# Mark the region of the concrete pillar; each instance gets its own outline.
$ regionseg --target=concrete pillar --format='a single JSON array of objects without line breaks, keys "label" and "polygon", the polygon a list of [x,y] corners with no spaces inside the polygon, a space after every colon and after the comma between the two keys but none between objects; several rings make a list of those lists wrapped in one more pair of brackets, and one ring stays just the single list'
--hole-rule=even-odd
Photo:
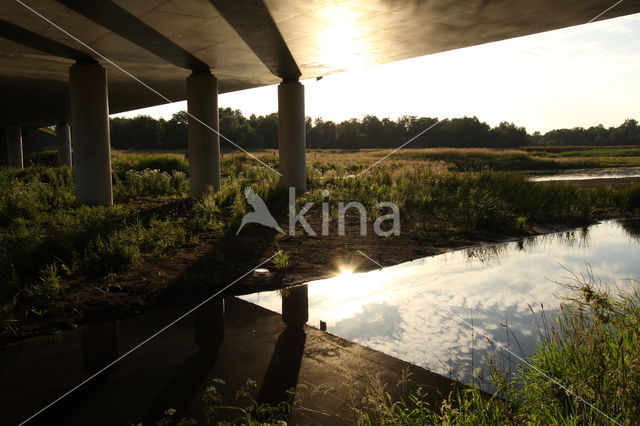
[{"label": "concrete pillar", "polygon": [[217,78],[209,72],[194,72],[187,79],[187,102],[189,115],[188,120],[188,135],[190,178],[190,196],[195,197],[201,196],[211,185],[217,191],[220,187],[220,146],[218,130],[219,124],[217,94],[218,96]]},{"label": "concrete pillar", "polygon": [[83,63],[79,62],[70,67],[70,93],[71,115],[73,131],[75,188],[77,203],[88,205],[102,205],[109,206],[113,204],[108,111],[108,98],[107,75],[106,69],[97,63]]},{"label": "concrete pillar", "polygon": [[294,187],[301,192],[306,191],[306,160],[305,155],[306,141],[304,97],[304,86],[298,81],[283,81],[278,87],[278,137],[280,172],[282,174],[281,185],[285,187]]},{"label": "concrete pillar", "polygon": [[71,138],[70,127],[67,123],[63,123],[56,126],[57,145],[58,155],[58,166],[72,166],[72,161]]},{"label": "concrete pillar", "polygon": [[8,167],[24,169],[23,152],[21,126],[16,124],[9,124],[6,129],[7,158]]}]

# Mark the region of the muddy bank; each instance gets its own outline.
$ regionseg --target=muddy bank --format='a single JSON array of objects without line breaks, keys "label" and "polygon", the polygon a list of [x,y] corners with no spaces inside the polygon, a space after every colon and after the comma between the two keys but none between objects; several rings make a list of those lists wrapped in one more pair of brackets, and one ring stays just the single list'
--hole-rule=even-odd
[{"label": "muddy bank", "polygon": [[[520,232],[505,233],[488,230],[467,231],[453,223],[435,219],[426,226],[418,228],[410,219],[402,220],[400,236],[381,237],[375,234],[369,222],[366,236],[361,236],[358,220],[347,221],[346,232],[342,237],[333,228],[328,236],[308,236],[299,229],[297,236],[288,236],[258,225],[251,225],[235,236],[235,228],[224,235],[201,234],[197,242],[183,248],[167,250],[162,256],[148,256],[121,273],[97,279],[78,277],[69,282],[62,295],[48,299],[25,299],[14,318],[0,336],[0,344],[16,341],[32,336],[58,333],[91,322],[126,318],[166,307],[191,306],[224,289],[222,295],[236,295],[281,288],[336,275],[344,267],[356,271],[366,271],[466,247],[512,240],[528,236],[561,231],[571,227],[565,224],[532,224]],[[269,274],[255,274],[250,272],[279,250],[289,254],[288,266],[278,270],[271,260],[260,266],[269,269]],[[620,212],[602,212],[601,219],[620,217]],[[320,223],[310,220],[310,225],[317,230],[321,229]]]}]

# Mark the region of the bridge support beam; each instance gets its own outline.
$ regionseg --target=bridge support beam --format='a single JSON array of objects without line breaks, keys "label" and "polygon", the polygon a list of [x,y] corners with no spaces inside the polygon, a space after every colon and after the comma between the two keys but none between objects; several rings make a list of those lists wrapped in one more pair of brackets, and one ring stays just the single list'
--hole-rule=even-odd
[{"label": "bridge support beam", "polygon": [[57,146],[58,162],[58,166],[72,166],[72,160],[71,137],[70,126],[64,122],[60,124],[56,125]]},{"label": "bridge support beam", "polygon": [[78,204],[87,205],[101,205],[108,206],[113,205],[108,106],[107,70],[97,63],[89,63],[79,62],[70,67],[70,91],[71,115],[74,134],[74,157],[75,191]]},{"label": "bridge support beam", "polygon": [[207,188],[212,187],[217,191],[220,187],[220,143],[218,131],[219,127],[218,104],[217,98],[218,94],[217,78],[209,72],[194,72],[187,79],[187,102],[189,115],[188,120],[188,136],[190,179],[190,193],[191,197],[197,197],[206,192]]},{"label": "bridge support beam", "polygon": [[278,136],[279,158],[281,178],[281,185],[285,187],[295,187],[297,191],[302,192],[306,191],[306,142],[304,88],[300,81],[283,81],[278,87]]},{"label": "bridge support beam", "polygon": [[17,124],[9,124],[6,129],[7,158],[7,163],[9,167],[22,169],[24,167],[22,139],[21,126]]}]

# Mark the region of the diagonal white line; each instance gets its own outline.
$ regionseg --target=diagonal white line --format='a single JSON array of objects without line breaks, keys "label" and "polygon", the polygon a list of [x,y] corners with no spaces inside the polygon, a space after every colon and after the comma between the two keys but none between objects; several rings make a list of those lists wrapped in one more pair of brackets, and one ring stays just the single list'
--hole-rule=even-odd
[{"label": "diagonal white line", "polygon": [[380,267],[381,268],[383,268],[383,265],[382,265],[361,251],[360,250],[356,250],[356,252],[357,252],[364,257],[373,263],[374,263]]},{"label": "diagonal white line", "polygon": [[[114,62],[55,23],[31,7],[20,0],[14,0],[33,13],[71,38],[131,78],[161,98],[168,103],[174,103],[171,99],[156,90]],[[281,176],[282,174],[222,134],[221,133],[187,111],[187,115],[201,124],[255,160],[265,167]]]},{"label": "diagonal white line", "polygon": [[[526,360],[498,342],[488,333],[482,329],[471,324],[455,313],[450,306],[440,305],[439,306],[448,310],[451,315],[467,326],[476,332],[476,330],[491,342],[493,342],[496,346],[512,355],[522,362],[541,374],[547,379],[561,388],[565,391],[593,409],[617,425],[622,425],[620,423],[588,401],[569,389],[557,380],[547,374]],[[381,265],[359,250],[355,250],[359,253],[377,265],[381,267]]]},{"label": "diagonal white line", "polygon": [[421,132],[417,135],[410,139],[406,142],[389,153],[371,165],[366,169],[355,176],[358,177],[372,168],[408,144],[434,127],[442,121],[438,120],[426,129]]},{"label": "diagonal white line", "polygon": [[121,360],[147,343],[171,327],[220,294],[245,277],[257,268],[258,268],[272,259],[281,252],[279,251],[270,257],[257,265],[253,268],[226,286],[191,309],[173,321],[168,324],[146,339],[119,357],[62,395],[19,424],[21,426],[28,422],[82,386]]},{"label": "diagonal white line", "polygon": [[618,5],[624,1],[625,0],[620,0],[614,4],[598,15],[586,23],[591,23],[596,20],[603,15]]}]

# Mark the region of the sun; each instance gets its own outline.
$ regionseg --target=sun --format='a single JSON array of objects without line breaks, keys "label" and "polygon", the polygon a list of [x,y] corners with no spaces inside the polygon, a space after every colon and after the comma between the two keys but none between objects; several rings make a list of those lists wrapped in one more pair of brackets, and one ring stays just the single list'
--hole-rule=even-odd
[{"label": "sun", "polygon": [[338,273],[335,277],[346,277],[350,276],[354,274],[354,267],[350,265],[341,265],[338,269]]}]

